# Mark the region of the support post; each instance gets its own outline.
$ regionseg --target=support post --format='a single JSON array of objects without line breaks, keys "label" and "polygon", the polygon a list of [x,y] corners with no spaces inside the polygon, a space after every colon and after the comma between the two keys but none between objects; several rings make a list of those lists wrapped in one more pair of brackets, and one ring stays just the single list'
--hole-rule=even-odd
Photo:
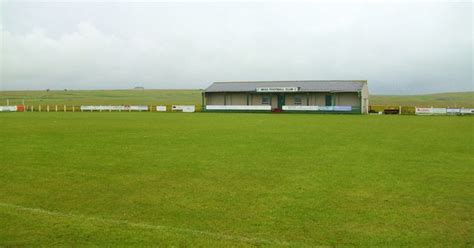
[{"label": "support post", "polygon": [[201,95],[202,99],[200,100],[202,100],[201,105],[202,103],[201,108],[201,112],[205,111],[205,92],[203,91]]}]

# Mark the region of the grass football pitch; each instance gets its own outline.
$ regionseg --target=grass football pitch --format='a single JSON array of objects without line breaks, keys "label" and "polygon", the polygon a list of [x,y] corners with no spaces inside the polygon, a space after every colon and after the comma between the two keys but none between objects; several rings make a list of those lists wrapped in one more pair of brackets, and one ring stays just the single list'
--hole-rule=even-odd
[{"label": "grass football pitch", "polygon": [[473,117],[429,116],[374,116],[352,115],[182,113],[2,113],[0,117],[0,246],[111,246],[122,245],[145,246],[272,246],[354,246],[469,247],[474,245],[473,221],[474,211],[474,159],[473,155],[474,121]]}]

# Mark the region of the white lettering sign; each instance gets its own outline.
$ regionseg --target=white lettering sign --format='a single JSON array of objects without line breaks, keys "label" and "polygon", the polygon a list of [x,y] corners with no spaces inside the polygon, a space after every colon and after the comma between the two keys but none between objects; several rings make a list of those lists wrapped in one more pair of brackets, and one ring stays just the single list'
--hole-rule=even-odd
[{"label": "white lettering sign", "polygon": [[474,114],[474,109],[461,109],[461,114]]},{"label": "white lettering sign", "polygon": [[432,108],[418,108],[418,106],[415,110],[415,114],[418,115],[431,115],[432,113]]},{"label": "white lettering sign", "polygon": [[192,112],[195,112],[195,105],[173,105],[172,108],[173,111]]},{"label": "white lettering sign", "polygon": [[13,112],[17,111],[17,106],[0,106],[0,112]]},{"label": "white lettering sign", "polygon": [[206,110],[266,110],[270,111],[271,110],[271,106],[269,105],[206,105]]},{"label": "white lettering sign", "polygon": [[432,114],[437,115],[446,115],[447,111],[447,109],[445,108],[432,108]]},{"label": "white lettering sign", "polygon": [[299,87],[260,87],[255,89],[257,90],[255,91],[260,92],[294,92],[299,91]]},{"label": "white lettering sign", "polygon": [[290,106],[284,105],[283,107],[282,105],[282,110],[287,111],[317,111],[319,110],[319,106],[301,106],[303,105]]},{"label": "white lettering sign", "polygon": [[455,109],[447,109],[447,114],[459,114],[461,111],[461,109],[457,108]]},{"label": "white lettering sign", "polygon": [[130,110],[135,111],[148,111],[148,106],[130,106]]},{"label": "white lettering sign", "polygon": [[165,106],[156,106],[156,111],[159,112],[166,112],[167,111],[167,107]]},{"label": "white lettering sign", "polygon": [[112,105],[107,106],[103,106],[99,105],[99,106],[92,105],[90,106],[82,106],[79,108],[83,111],[129,111],[127,110],[136,111],[146,111],[148,110],[148,106],[110,106]]}]

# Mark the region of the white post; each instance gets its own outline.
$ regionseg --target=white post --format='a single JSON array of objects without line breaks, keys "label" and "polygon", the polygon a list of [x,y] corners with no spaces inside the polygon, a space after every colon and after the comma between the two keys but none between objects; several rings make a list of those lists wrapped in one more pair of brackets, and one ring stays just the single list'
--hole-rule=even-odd
[{"label": "white post", "polygon": [[402,106],[400,104],[399,109],[399,115],[403,114],[402,113]]},{"label": "white post", "polygon": [[66,112],[66,105],[64,105],[64,112]]},{"label": "white post", "polygon": [[6,99],[7,106],[9,106],[9,99]]},{"label": "white post", "polygon": [[55,112],[58,112],[58,105],[55,105]]},{"label": "white post", "polygon": [[34,105],[31,105],[31,112],[34,112]]},{"label": "white post", "polygon": [[39,105],[39,112],[41,112],[41,105]]},{"label": "white post", "polygon": [[47,112],[49,112],[50,108],[49,104],[48,106],[47,104]]},{"label": "white post", "polygon": [[72,108],[72,112],[75,112],[75,106],[73,104]]},{"label": "white post", "polygon": [[109,107],[109,112],[112,112],[112,109],[110,104]]}]

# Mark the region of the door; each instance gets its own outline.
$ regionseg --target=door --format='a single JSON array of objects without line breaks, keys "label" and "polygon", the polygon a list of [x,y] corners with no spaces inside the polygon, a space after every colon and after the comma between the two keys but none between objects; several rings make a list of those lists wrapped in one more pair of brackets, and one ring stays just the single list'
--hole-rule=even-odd
[{"label": "door", "polygon": [[325,98],[325,106],[332,106],[332,95],[326,95]]},{"label": "door", "polygon": [[278,109],[280,109],[280,111],[285,104],[285,95],[283,94],[279,94],[278,97]]}]

